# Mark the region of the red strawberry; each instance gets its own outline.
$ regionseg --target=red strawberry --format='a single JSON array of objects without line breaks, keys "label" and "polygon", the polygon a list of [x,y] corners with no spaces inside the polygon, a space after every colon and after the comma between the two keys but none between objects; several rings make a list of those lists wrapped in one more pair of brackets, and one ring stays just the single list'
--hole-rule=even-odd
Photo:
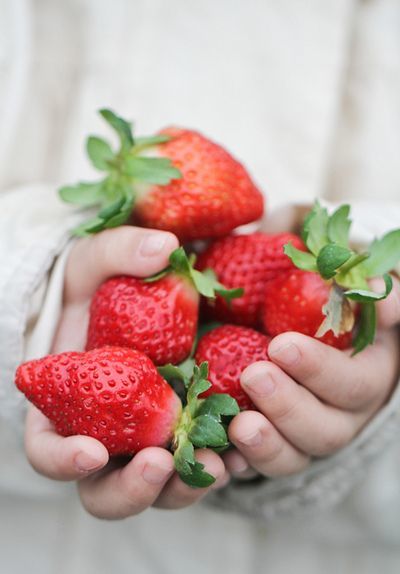
[{"label": "red strawberry", "polygon": [[242,165],[220,146],[195,131],[177,128],[167,128],[154,137],[134,138],[130,124],[109,110],[100,110],[101,115],[119,135],[120,148],[115,152],[105,140],[91,136],[87,143],[87,151],[94,166],[106,174],[103,180],[92,184],[86,183],[63,187],[60,191],[62,200],[86,206],[99,204],[101,209],[96,217],[75,230],[77,234],[95,233],[105,228],[118,226],[129,219],[133,211],[137,221],[143,226],[172,231],[182,242],[197,239],[204,239],[226,235],[236,227],[259,219],[263,213],[263,196]]},{"label": "red strawberry", "polygon": [[145,352],[157,366],[169,363],[179,364],[188,356],[192,347],[197,327],[199,296],[195,288],[185,278],[170,274],[153,283],[147,283],[143,280],[128,276],[115,277],[102,284],[93,297],[90,310],[90,318],[86,349],[92,349],[106,345],[129,347]]},{"label": "red strawberry", "polygon": [[208,316],[214,319],[254,327],[261,325],[261,311],[267,282],[285,271],[295,267],[288,256],[284,254],[283,248],[286,243],[290,242],[299,249],[305,249],[302,240],[291,233],[273,234],[258,233],[246,235],[233,235],[216,241],[198,258],[197,267],[200,271],[210,267],[215,273],[219,281],[229,288],[234,286],[244,288],[244,295],[228,304],[220,297],[208,304]]},{"label": "red strawberry", "polygon": [[54,424],[58,433],[64,436],[79,434],[87,435],[97,439],[105,445],[111,455],[125,455],[132,454],[148,446],[166,446],[171,442],[175,428],[180,417],[181,405],[179,398],[168,384],[158,373],[152,362],[142,353],[129,349],[105,347],[88,353],[69,352],[46,357],[25,363],[18,368],[16,375],[16,385]]},{"label": "red strawberry", "polygon": [[221,147],[197,132],[185,129],[169,128],[160,133],[171,137],[170,141],[159,146],[157,150],[159,156],[170,159],[173,165],[181,171],[182,177],[178,179],[173,179],[169,184],[153,186],[145,195],[141,196],[135,207],[135,216],[138,222],[144,226],[171,231],[183,241],[223,236],[239,226],[259,219],[263,213],[263,197],[250,178],[243,166]]},{"label": "red strawberry", "polygon": [[203,471],[204,466],[195,460],[194,451],[196,447],[222,449],[229,445],[222,416],[233,416],[239,412],[238,406],[231,397],[221,396],[217,404],[206,399],[199,399],[198,395],[211,384],[206,380],[207,364],[194,368],[193,382],[187,381],[187,406],[182,410],[180,399],[157,370],[151,360],[142,353],[132,349],[113,347],[105,347],[84,353],[68,352],[42,358],[25,363],[18,368],[15,381],[17,387],[54,423],[56,431],[63,436],[81,434],[94,437],[105,445],[110,455],[131,455],[148,446],[171,447],[174,452],[175,466],[183,481],[194,487],[204,487],[213,483],[216,478]]},{"label": "red strawberry", "polygon": [[[296,269],[275,278],[269,282],[265,297],[263,320],[265,330],[269,335],[274,336],[287,331],[295,331],[315,337],[324,320],[323,307],[328,301],[331,292],[332,284],[322,279],[319,274]],[[340,349],[348,348],[351,344],[352,338],[351,328],[354,323],[354,317],[350,305],[346,301],[347,304],[342,326],[343,332],[336,337],[330,329],[319,339],[323,342]]]},{"label": "red strawberry", "polygon": [[197,330],[199,299],[199,292],[208,297],[215,297],[215,291],[223,287],[212,278],[204,276],[193,268],[183,249],[179,248],[170,255],[170,267],[149,281],[128,276],[113,277],[101,285],[94,295],[91,304],[86,350],[108,345],[128,347],[144,352],[157,365],[163,365],[168,363],[179,364],[188,356],[192,348]]},{"label": "red strawberry", "polygon": [[268,360],[268,347],[270,338],[250,328],[232,325],[222,325],[205,334],[199,341],[195,356],[196,363],[207,361],[209,365],[209,374],[208,379],[213,385],[200,396],[205,397],[217,393],[227,393],[236,399],[242,410],[255,408],[249,398],[240,385],[240,377],[243,370],[251,363],[262,360]]}]

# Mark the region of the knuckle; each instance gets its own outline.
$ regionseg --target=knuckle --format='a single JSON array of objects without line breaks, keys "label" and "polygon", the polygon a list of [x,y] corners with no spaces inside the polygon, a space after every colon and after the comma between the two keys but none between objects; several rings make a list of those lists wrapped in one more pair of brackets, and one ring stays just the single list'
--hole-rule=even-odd
[{"label": "knuckle", "polygon": [[366,405],[370,403],[374,398],[374,390],[371,384],[366,377],[360,376],[352,382],[349,386],[347,397],[348,397],[348,402],[350,407],[361,407]]},{"label": "knuckle", "polygon": [[274,421],[284,422],[286,420],[292,418],[297,411],[300,403],[300,399],[296,399],[298,400],[284,401],[275,407],[274,411],[273,416]]},{"label": "knuckle", "polygon": [[103,519],[107,518],[104,512],[102,512],[97,501],[95,496],[93,496],[88,492],[79,488],[78,490],[81,503],[85,511],[90,515],[96,518]]},{"label": "knuckle", "polygon": [[320,438],[318,442],[312,450],[311,454],[315,456],[323,456],[335,453],[348,444],[353,437],[353,432],[346,423],[341,425],[336,425],[330,429],[325,429],[325,431],[320,434]]}]

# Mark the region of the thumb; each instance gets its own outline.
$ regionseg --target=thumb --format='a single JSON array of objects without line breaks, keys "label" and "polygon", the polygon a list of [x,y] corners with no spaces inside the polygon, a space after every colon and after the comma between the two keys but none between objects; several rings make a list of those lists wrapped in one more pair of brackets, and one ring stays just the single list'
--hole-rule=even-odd
[{"label": "thumb", "polygon": [[[377,302],[378,324],[381,328],[389,328],[399,323],[400,323],[400,283],[398,279],[392,276],[393,282],[393,288],[387,298],[381,301]],[[379,278],[376,278],[371,280],[370,284],[372,289],[377,292],[383,292],[385,288],[383,279]]]},{"label": "thumb", "polygon": [[117,228],[104,231],[96,235],[78,240],[72,249],[67,264],[65,278],[65,302],[79,303],[89,299],[102,282],[115,275],[133,275],[139,277],[149,276],[167,267],[169,255],[179,244],[178,240],[173,234],[168,232],[129,226],[122,226]]}]

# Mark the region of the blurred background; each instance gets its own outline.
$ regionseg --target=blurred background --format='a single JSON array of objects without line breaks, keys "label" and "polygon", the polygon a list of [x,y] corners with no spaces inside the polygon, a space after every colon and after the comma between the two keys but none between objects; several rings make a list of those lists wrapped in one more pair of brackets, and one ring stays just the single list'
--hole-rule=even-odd
[{"label": "blurred background", "polygon": [[[138,134],[149,134],[171,124],[195,128],[227,147],[249,170],[266,195],[268,210],[289,202],[310,202],[317,196],[332,200],[385,202],[400,200],[400,0],[167,0],[0,0],[0,191],[41,181],[55,185],[92,177],[92,170],[85,158],[84,143],[88,133],[110,135],[95,110],[107,106],[134,122]],[[87,516],[79,506],[73,486],[54,483],[34,475],[23,458],[22,439],[1,422],[0,515],[0,572],[40,574],[143,573],[220,572],[257,574],[262,572],[353,573],[398,573],[400,568],[400,456],[397,448],[389,449],[359,482],[359,486],[337,508],[294,517],[276,517],[267,526],[248,518],[203,507],[172,513],[152,510],[137,518],[118,523],[102,523]]]}]

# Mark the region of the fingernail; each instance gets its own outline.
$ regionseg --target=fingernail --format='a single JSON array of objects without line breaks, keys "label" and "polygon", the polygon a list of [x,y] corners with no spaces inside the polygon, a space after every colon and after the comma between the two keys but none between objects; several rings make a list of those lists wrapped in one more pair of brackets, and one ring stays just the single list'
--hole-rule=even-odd
[{"label": "fingernail", "polygon": [[81,472],[87,472],[95,470],[103,466],[103,461],[100,460],[86,452],[82,451],[75,456],[74,463],[76,468]]},{"label": "fingernail", "polygon": [[168,235],[164,233],[156,233],[154,234],[148,235],[143,238],[140,244],[139,249],[140,254],[144,256],[153,256],[157,255],[162,252],[168,239]]},{"label": "fingernail", "polygon": [[256,446],[260,445],[262,441],[262,437],[261,432],[258,430],[248,435],[246,435],[242,438],[238,439],[240,443],[241,443],[247,446]]},{"label": "fingernail", "polygon": [[166,468],[155,464],[147,463],[144,467],[142,474],[143,479],[148,483],[154,485],[163,483],[171,473],[172,471],[170,467]]},{"label": "fingernail", "polygon": [[263,397],[271,395],[274,391],[276,386],[274,381],[269,374],[264,374],[260,372],[255,375],[243,380],[244,386],[252,393],[258,396]]},{"label": "fingernail", "polygon": [[281,363],[289,366],[294,364],[300,360],[300,353],[298,347],[292,343],[288,343],[288,344],[280,346],[269,348],[268,351],[270,358],[275,359]]}]

